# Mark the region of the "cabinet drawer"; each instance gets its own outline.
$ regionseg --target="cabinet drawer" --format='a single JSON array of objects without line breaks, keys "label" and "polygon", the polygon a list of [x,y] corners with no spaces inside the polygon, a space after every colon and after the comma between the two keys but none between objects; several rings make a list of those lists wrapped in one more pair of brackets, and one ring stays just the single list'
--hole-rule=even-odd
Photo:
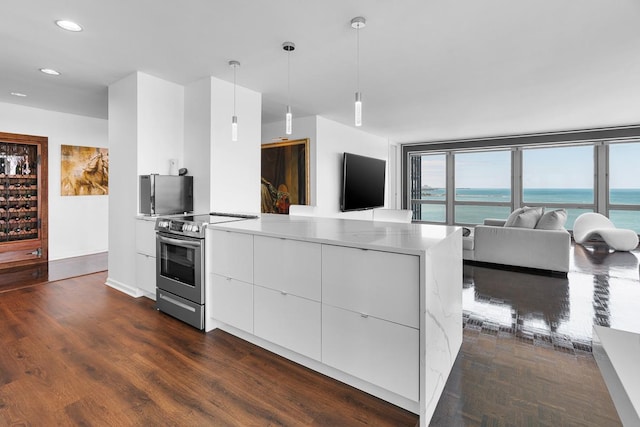
[{"label": "cabinet drawer", "polygon": [[255,262],[254,267],[254,283],[278,291],[282,291],[320,302],[321,294],[321,245],[312,243],[285,239],[255,236],[254,243]]},{"label": "cabinet drawer", "polygon": [[320,360],[321,352],[321,303],[257,286],[253,289],[255,293],[255,335],[313,359]]},{"label": "cabinet drawer", "polygon": [[253,283],[253,235],[232,232],[208,229],[206,232],[206,256],[208,259],[208,265],[211,269],[210,272],[249,283]]},{"label": "cabinet drawer", "polygon": [[156,257],[151,256],[139,253],[136,253],[136,286],[144,291],[146,296],[155,298],[156,292]]},{"label": "cabinet drawer", "polygon": [[233,279],[215,274],[210,274],[211,292],[208,296],[208,304],[211,304],[210,316],[215,319],[250,333],[253,333],[253,285]]},{"label": "cabinet drawer", "polygon": [[141,219],[137,219],[136,222],[135,236],[136,240],[136,252],[137,252],[156,257],[156,240],[155,221]]},{"label": "cabinet drawer", "polygon": [[322,299],[323,303],[388,320],[415,328],[419,327],[419,256],[326,245],[322,245]]},{"label": "cabinet drawer", "polygon": [[338,308],[322,305],[322,362],[328,365],[415,401],[419,401],[419,334],[417,329],[412,328],[370,317],[363,317],[356,313]]}]

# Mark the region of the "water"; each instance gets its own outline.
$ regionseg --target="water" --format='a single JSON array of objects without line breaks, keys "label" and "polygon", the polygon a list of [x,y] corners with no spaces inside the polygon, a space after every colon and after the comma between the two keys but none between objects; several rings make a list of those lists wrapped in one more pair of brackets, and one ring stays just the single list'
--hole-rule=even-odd
[{"label": "water", "polygon": [[[543,188],[531,188],[523,190],[523,204],[545,205],[545,203],[562,205],[575,204],[594,204],[594,191],[590,188],[551,189]],[[510,206],[457,206],[454,214],[456,223],[465,224],[481,224],[485,218],[506,218],[510,212]],[[511,190],[507,188],[457,188],[455,201],[474,202],[488,202],[511,203]],[[618,228],[628,228],[640,233],[640,210],[628,211],[611,209],[610,218]],[[609,196],[611,205],[640,205],[640,189],[611,189]],[[435,205],[423,205],[422,220],[444,222],[445,218],[444,207]],[[445,201],[446,190],[439,187],[422,191],[422,200]],[[566,228],[572,229],[574,221],[580,214],[592,211],[588,209],[581,209],[569,208]]]}]

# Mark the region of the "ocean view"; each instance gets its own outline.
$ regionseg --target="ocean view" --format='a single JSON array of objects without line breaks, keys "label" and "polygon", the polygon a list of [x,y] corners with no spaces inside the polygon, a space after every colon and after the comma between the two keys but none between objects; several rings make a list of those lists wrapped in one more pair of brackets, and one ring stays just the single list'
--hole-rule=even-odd
[{"label": "ocean view", "polygon": [[[590,188],[581,188],[555,189],[541,188],[539,189],[525,189],[523,193],[523,204],[531,204],[543,206],[547,204],[592,204],[594,200],[594,191]],[[455,223],[468,224],[479,224],[486,218],[506,218],[511,211],[509,206],[456,206]],[[474,202],[494,202],[509,203],[511,199],[511,190],[504,188],[458,188],[456,192],[455,201]],[[630,228],[640,233],[640,211],[611,210],[609,217],[618,228]],[[640,188],[636,189],[610,189],[610,205],[640,205]],[[442,222],[444,218],[444,205],[422,205],[422,220]],[[421,196],[421,200],[445,201],[445,189],[423,187]],[[567,209],[568,213],[567,228],[571,229],[575,220],[580,214],[592,211],[588,209],[573,209]]]}]

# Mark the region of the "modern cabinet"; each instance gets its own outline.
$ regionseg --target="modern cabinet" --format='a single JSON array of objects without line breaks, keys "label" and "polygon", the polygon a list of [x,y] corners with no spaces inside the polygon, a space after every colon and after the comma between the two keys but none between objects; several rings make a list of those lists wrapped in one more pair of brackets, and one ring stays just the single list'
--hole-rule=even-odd
[{"label": "modern cabinet", "polygon": [[323,363],[417,402],[419,396],[419,330],[351,311],[323,304],[322,309],[322,359]]},{"label": "modern cabinet", "polygon": [[321,245],[319,244],[288,239],[259,236],[254,237],[254,252],[255,284],[316,301],[321,301]]},{"label": "modern cabinet", "polygon": [[419,362],[419,257],[410,255],[330,245],[322,245],[322,303],[322,359],[324,363],[413,400],[418,400],[419,382],[418,370]]},{"label": "modern cabinet", "polygon": [[156,243],[155,220],[148,218],[138,218],[136,222],[135,236],[136,246],[136,286],[148,297],[155,300],[156,290]]},{"label": "modern cabinet", "polygon": [[48,197],[47,138],[43,137],[4,133],[0,133],[0,268],[5,268],[22,265],[43,263],[48,261]]},{"label": "modern cabinet", "polygon": [[323,303],[415,328],[419,328],[419,257],[404,254],[330,245],[322,245],[322,299]]},{"label": "modern cabinet", "polygon": [[207,298],[211,305],[210,309],[213,316],[218,320],[247,332],[253,333],[254,325],[254,315],[253,296],[254,288],[252,284],[240,281],[229,277],[225,277],[218,274],[213,273],[209,275],[210,285],[210,294]]},{"label": "modern cabinet", "polygon": [[238,233],[216,230],[207,230],[207,245],[206,250],[209,261],[210,271],[224,277],[227,277],[248,283],[253,283],[253,236],[248,234]]},{"label": "modern cabinet", "polygon": [[420,415],[420,427],[428,425],[462,341],[462,242],[461,231],[455,227],[425,226],[414,224],[387,225],[382,229],[373,222],[324,218],[288,220],[281,215],[263,215],[260,219],[213,225],[208,229],[207,240],[208,275],[207,292],[210,297],[205,325],[207,331],[218,327],[285,357]]},{"label": "modern cabinet", "polygon": [[316,360],[321,360],[321,306],[319,302],[314,301],[281,291],[276,291],[258,286],[254,286],[254,332],[256,336],[279,345]]},{"label": "modern cabinet", "polygon": [[206,253],[208,270],[207,303],[208,307],[207,312],[211,318],[220,321],[249,333],[253,333],[254,318],[253,301],[253,249],[253,235],[208,229],[206,233]]}]

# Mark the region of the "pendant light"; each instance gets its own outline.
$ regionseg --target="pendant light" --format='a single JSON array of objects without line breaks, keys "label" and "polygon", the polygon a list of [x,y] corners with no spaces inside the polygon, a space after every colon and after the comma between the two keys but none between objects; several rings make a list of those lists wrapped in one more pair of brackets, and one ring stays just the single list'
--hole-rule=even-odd
[{"label": "pendant light", "polygon": [[292,134],[292,115],[290,103],[290,54],[295,48],[295,44],[292,42],[284,42],[282,45],[283,50],[287,51],[287,91],[288,95],[285,119],[285,132],[288,136]]},{"label": "pendant light", "polygon": [[359,82],[360,55],[359,48],[359,29],[366,27],[366,21],[364,17],[356,17],[351,20],[351,24],[352,28],[356,29],[357,48],[356,59],[357,66],[356,75],[356,80],[355,105],[355,126],[360,127],[362,124],[362,103]]},{"label": "pendant light", "polygon": [[236,111],[236,70],[240,65],[239,61],[234,60],[230,60],[228,64],[233,68],[234,77],[233,82],[234,86],[233,87],[233,112],[231,128],[231,138],[234,142],[238,140],[238,127]]}]

